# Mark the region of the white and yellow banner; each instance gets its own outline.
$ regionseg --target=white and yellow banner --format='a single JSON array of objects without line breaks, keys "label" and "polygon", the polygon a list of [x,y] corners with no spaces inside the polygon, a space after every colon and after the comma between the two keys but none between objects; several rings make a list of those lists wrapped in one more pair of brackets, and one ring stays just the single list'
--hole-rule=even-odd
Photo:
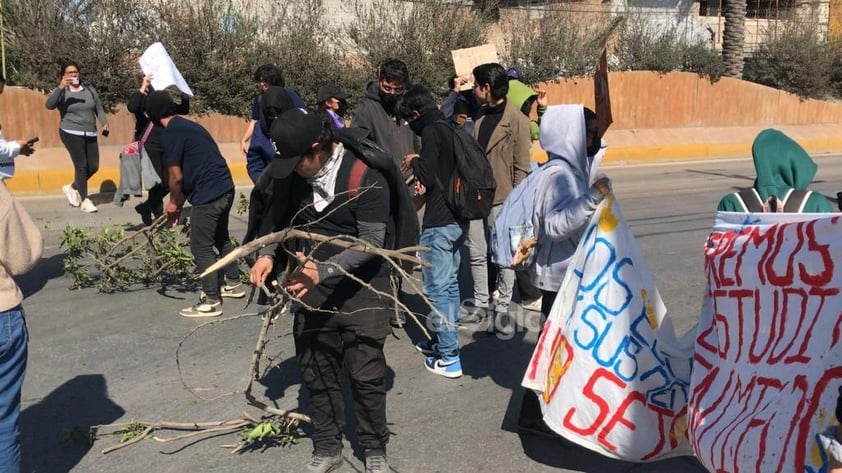
[{"label": "white and yellow banner", "polygon": [[707,290],[698,326],[685,337],[677,338],[648,268],[617,203],[609,197],[597,209],[578,248],[523,380],[523,385],[537,391],[548,426],[567,439],[604,455],[628,461],[645,462],[681,455],[695,455],[710,472],[793,472],[816,473],[827,471],[828,460],[816,437],[835,421],[833,413],[842,379],[842,222],[837,214],[717,214],[715,226],[705,245]]},{"label": "white and yellow banner", "polygon": [[692,454],[686,433],[686,409],[690,388],[690,360],[692,353],[692,338],[678,340],[643,257],[617,203],[611,195],[601,203],[591,220],[569,268],[561,290],[551,311],[523,381],[523,385],[536,391],[542,403],[545,422],[555,431],[569,440],[610,457],[631,461],[648,461],[680,455]]}]

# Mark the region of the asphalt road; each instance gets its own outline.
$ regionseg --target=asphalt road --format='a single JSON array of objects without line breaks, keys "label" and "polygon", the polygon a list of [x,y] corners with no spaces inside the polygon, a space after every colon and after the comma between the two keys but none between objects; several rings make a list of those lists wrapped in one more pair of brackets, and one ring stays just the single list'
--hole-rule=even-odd
[{"label": "asphalt road", "polygon": [[[182,361],[186,381],[208,401],[195,399],[180,383],[175,361],[175,346],[198,322],[178,317],[178,309],[193,303],[194,294],[159,288],[143,288],[106,296],[92,290],[68,291],[69,281],[63,277],[58,237],[66,224],[95,228],[131,224],[138,220],[132,210],[103,202],[99,214],[87,215],[69,207],[60,195],[22,200],[46,235],[45,259],[35,271],[19,280],[27,296],[24,304],[31,333],[29,364],[23,395],[22,428],[24,472],[176,472],[301,471],[310,454],[310,442],[305,437],[299,446],[233,455],[219,446],[237,441],[234,435],[197,442],[160,443],[150,440],[104,456],[100,450],[114,444],[116,439],[99,440],[92,446],[61,442],[62,434],[71,427],[135,420],[197,422],[237,418],[246,407],[241,394],[224,395],[243,386],[260,319],[251,317],[205,329],[185,344]],[[418,335],[413,331],[388,340],[386,348],[389,371],[388,415],[394,435],[389,447],[391,466],[395,472],[549,471],[690,473],[703,470],[691,457],[640,465],[614,461],[562,442],[518,435],[511,430],[520,404],[519,382],[537,335],[520,331],[512,340],[501,340],[483,333],[462,332],[464,377],[451,381],[428,374],[411,343]],[[693,328],[704,288],[702,245],[710,229],[716,204],[723,193],[751,185],[754,173],[750,160],[607,168],[603,170],[613,179],[615,193],[636,235],[679,333]],[[306,408],[306,399],[300,398],[289,321],[279,321],[267,350],[274,362],[256,390],[284,408]],[[814,188],[832,197],[842,185],[842,158],[830,156],[817,159],[820,168]],[[362,471],[361,455],[354,444],[346,444],[343,472]],[[255,311],[230,302],[225,305],[226,316]],[[242,234],[245,218],[233,216],[232,234]]]}]

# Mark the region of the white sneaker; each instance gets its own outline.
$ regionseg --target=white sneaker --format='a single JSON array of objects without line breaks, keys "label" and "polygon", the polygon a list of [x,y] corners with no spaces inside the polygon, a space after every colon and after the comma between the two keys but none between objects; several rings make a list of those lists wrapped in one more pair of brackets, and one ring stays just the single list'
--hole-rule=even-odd
[{"label": "white sneaker", "polygon": [[91,199],[86,198],[81,202],[80,209],[84,212],[89,213],[93,213],[98,211],[97,207],[89,200]]},{"label": "white sneaker", "polygon": [[210,301],[205,297],[201,297],[199,303],[190,307],[182,309],[180,312],[180,316],[191,318],[218,317],[222,315],[222,306],[221,301]]},{"label": "white sneaker", "polygon": [[78,190],[75,189],[69,184],[62,186],[62,190],[67,198],[70,205],[74,207],[80,207],[82,200]]},{"label": "white sneaker", "polygon": [[538,312],[542,311],[541,310],[542,304],[542,297],[533,300],[526,303],[522,303],[522,307],[527,310]]}]

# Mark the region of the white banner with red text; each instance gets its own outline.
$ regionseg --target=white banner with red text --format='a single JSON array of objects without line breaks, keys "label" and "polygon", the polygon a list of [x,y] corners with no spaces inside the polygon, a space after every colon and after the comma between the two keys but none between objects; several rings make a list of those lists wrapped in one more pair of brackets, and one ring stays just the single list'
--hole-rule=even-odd
[{"label": "white banner with red text", "polygon": [[690,387],[690,362],[693,346],[692,336],[678,339],[635,238],[612,194],[600,204],[590,221],[569,267],[561,289],[547,320],[522,383],[537,393],[541,401],[545,421],[554,431],[573,442],[610,457],[641,462],[692,454],[686,431],[686,410]]}]

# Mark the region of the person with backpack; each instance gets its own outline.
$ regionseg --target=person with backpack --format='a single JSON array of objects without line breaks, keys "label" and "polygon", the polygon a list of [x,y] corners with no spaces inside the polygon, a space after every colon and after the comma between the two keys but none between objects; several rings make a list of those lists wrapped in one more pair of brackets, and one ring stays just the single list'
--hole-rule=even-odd
[{"label": "person with backpack", "polygon": [[756,175],[752,188],[728,194],[721,199],[717,207],[717,211],[740,212],[792,212],[799,213],[822,212],[833,212],[833,208],[827,198],[821,194],[806,190],[817,173],[817,166],[807,152],[796,142],[777,129],[767,129],[760,132],[752,144],[752,154]]},{"label": "person with backpack", "polygon": [[[342,383],[345,374],[350,379],[357,438],[365,451],[365,472],[376,473],[389,471],[386,449],[390,434],[386,417],[386,361],[383,348],[391,329],[389,322],[392,312],[384,295],[390,293],[390,266],[381,256],[325,244],[313,245],[306,239],[263,247],[250,271],[250,282],[257,286],[268,286],[275,270],[285,268],[290,257],[297,259],[297,267],[287,279],[285,291],[297,299],[293,307],[296,355],[303,383],[309,390],[313,429],[313,453],[306,472],[329,472],[342,465],[342,438],[345,421],[345,405]],[[273,121],[269,132],[278,154],[259,180],[272,179],[274,190],[270,209],[250,209],[249,223],[262,228],[258,234],[294,226],[303,230],[332,237],[350,236],[377,248],[390,248],[403,244],[396,206],[412,219],[416,218],[407,189],[394,159],[382,150],[369,161],[359,150],[364,145],[371,151],[374,144],[346,134],[355,130],[334,128],[318,113],[292,108]],[[256,220],[269,219],[268,225]],[[253,217],[252,210],[263,214]]]},{"label": "person with backpack", "polygon": [[74,182],[61,187],[70,205],[88,213],[97,212],[97,208],[89,198],[87,182],[99,169],[99,153],[96,123],[98,119],[102,126],[102,134],[107,137],[109,133],[109,124],[101,101],[96,91],[91,85],[80,80],[80,68],[76,62],[67,62],[61,66],[61,78],[59,84],[48,97],[45,104],[46,108],[50,110],[58,108],[61,118],[59,126],[59,133],[61,140],[69,154],[74,166]]},{"label": "person with backpack", "polygon": [[[492,228],[503,202],[515,186],[519,184],[530,171],[531,140],[529,119],[506,99],[509,87],[506,71],[500,64],[490,63],[474,67],[473,74],[475,83],[473,93],[485,112],[475,125],[474,135],[481,148],[485,151],[496,181],[496,189],[490,214],[487,220],[487,226]],[[475,290],[475,309],[462,323],[481,323],[487,318],[484,310],[488,305],[488,299],[482,300],[484,295],[481,287],[487,287],[487,266],[486,225],[481,221],[471,221],[467,241]],[[514,270],[498,267],[497,278],[497,288],[499,295],[494,304],[492,321],[496,330],[505,336],[511,336],[515,332],[514,323],[509,312],[515,278]]]},{"label": "person with backpack", "polygon": [[[513,106],[530,119],[530,137],[532,141],[538,140],[539,128],[541,116],[545,113],[548,103],[546,90],[535,91],[524,82],[524,75],[518,67],[510,67],[506,72],[508,80],[508,91],[506,98]],[[528,275],[522,271],[515,271],[516,279],[515,283],[521,302],[521,307],[528,310],[539,311],[541,306],[541,292],[529,282]],[[531,120],[531,111],[536,103],[536,120]]]},{"label": "person with backpack", "polygon": [[[606,177],[596,177],[591,174],[596,167],[592,158],[588,156],[586,116],[586,109],[581,105],[559,105],[548,107],[540,126],[539,138],[542,148],[547,151],[549,159],[530,179],[534,188],[534,205],[531,217],[536,243],[531,261],[527,268],[532,283],[542,291],[542,314],[548,315],[559,291],[570,260],[573,256],[589,220],[599,204],[611,191],[611,181]],[[526,389],[517,428],[522,431],[544,433],[551,432],[543,422],[537,396],[531,391]]]},{"label": "person with backpack", "polygon": [[460,252],[467,229],[467,221],[456,215],[447,200],[447,184],[457,172],[454,151],[454,129],[439,110],[430,91],[424,86],[417,85],[410,88],[401,99],[398,106],[398,114],[408,122],[412,131],[421,137],[422,146],[419,154],[409,154],[403,158],[402,169],[411,169],[422,186],[425,205],[420,244],[430,249],[420,256],[431,265],[422,268],[423,290],[434,306],[430,318],[437,341],[423,341],[416,345],[417,349],[426,356],[425,366],[428,371],[449,378],[459,378],[462,374],[458,337],[458,323],[460,311],[460,296],[458,278]]}]

